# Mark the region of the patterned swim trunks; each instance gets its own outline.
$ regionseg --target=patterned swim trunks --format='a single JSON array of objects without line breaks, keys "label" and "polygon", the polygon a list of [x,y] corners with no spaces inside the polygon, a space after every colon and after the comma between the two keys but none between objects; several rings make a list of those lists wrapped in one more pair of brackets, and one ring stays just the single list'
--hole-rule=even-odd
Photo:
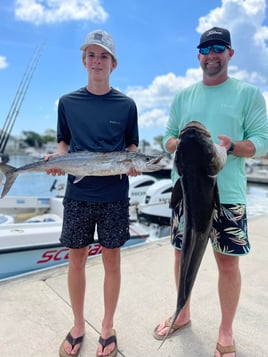
[{"label": "patterned swim trunks", "polygon": [[97,227],[97,235],[98,241],[104,248],[117,248],[122,246],[129,238],[129,201],[103,202],[90,202],[80,201],[64,198],[63,202],[64,208],[64,214],[62,231],[60,241],[65,247],[77,249],[85,247],[91,243],[95,242],[95,227]]},{"label": "patterned swim trunks", "polygon": [[[216,210],[215,210],[210,237],[212,246],[215,251],[222,254],[234,256],[240,256],[248,254],[250,250],[250,244],[248,238],[246,207],[244,204],[221,204],[221,209],[220,216]],[[182,205],[180,205],[172,211],[171,232],[171,241],[175,248],[181,250],[183,240],[184,218],[182,211]]]}]

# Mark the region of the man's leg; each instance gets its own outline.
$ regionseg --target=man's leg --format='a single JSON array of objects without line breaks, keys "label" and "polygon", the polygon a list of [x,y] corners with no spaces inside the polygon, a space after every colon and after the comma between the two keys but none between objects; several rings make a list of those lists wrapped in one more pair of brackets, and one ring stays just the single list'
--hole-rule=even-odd
[{"label": "man's leg", "polygon": [[[105,274],[104,281],[104,317],[102,323],[101,337],[105,339],[109,338],[113,334],[112,329],[113,328],[114,316],[116,309],[118,301],[120,289],[121,280],[120,261],[120,248],[109,249],[102,247],[102,256]],[[113,342],[103,349],[99,343],[98,352],[98,356],[104,356],[109,353],[113,351],[115,347],[115,343]]]},{"label": "man's leg", "polygon": [[[234,344],[232,326],[237,308],[239,300],[241,287],[241,276],[239,266],[239,257],[235,256],[229,256],[214,252],[216,260],[218,267],[219,274],[218,285],[219,296],[222,316],[220,325],[219,330],[218,342],[223,346],[230,346]],[[236,353],[229,353],[224,355],[227,357],[234,357]],[[217,351],[215,351],[215,357],[220,357],[220,353]]]}]

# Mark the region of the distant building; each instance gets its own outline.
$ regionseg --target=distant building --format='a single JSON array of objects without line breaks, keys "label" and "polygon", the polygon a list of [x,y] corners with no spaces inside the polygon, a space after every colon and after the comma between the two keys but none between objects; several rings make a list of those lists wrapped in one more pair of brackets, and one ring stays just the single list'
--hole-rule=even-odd
[{"label": "distant building", "polygon": [[[19,152],[24,146],[25,148],[25,143],[21,139],[14,136],[10,135],[7,142],[6,147],[5,145],[4,152],[4,153],[9,154],[13,154]],[[0,152],[3,151],[3,148],[4,142],[1,143],[0,141],[1,146],[0,147]],[[3,132],[0,128],[0,134],[1,142],[2,140],[2,132]],[[4,138],[3,139],[4,141]]]}]

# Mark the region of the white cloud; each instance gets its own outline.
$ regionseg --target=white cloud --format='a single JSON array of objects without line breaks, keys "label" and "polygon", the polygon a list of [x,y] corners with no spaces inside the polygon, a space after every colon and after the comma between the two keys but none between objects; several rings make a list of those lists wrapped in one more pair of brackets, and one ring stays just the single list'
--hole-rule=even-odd
[{"label": "white cloud", "polygon": [[16,0],[15,5],[15,14],[17,19],[38,25],[46,23],[56,23],[75,20],[86,20],[94,22],[103,22],[107,19],[108,15],[100,4],[100,0],[28,0]]},{"label": "white cloud", "polygon": [[267,78],[263,77],[260,73],[253,71],[254,72],[250,72],[245,69],[239,69],[238,66],[229,65],[229,73],[230,77],[232,77],[249,82],[257,86],[265,86],[266,83],[267,85]]},{"label": "white cloud", "polygon": [[235,25],[248,24],[253,25],[253,27],[258,26],[262,23],[265,17],[266,4],[266,0],[222,0],[222,6],[211,10],[209,14],[199,19],[199,25],[196,30],[200,33],[204,32],[207,29],[214,26],[224,26],[230,29],[230,26],[235,28]]},{"label": "white cloud", "polygon": [[186,73],[185,77],[176,76],[173,72],[168,74],[156,77],[153,81],[147,88],[137,87],[129,87],[127,91],[127,95],[133,98],[136,102],[139,113],[139,124],[141,128],[156,126],[165,126],[167,121],[169,108],[174,96],[177,92],[201,79],[201,69],[189,69]]},{"label": "white cloud", "polygon": [[6,57],[2,56],[0,56],[0,70],[5,68],[8,67],[8,63]]},{"label": "white cloud", "polygon": [[268,92],[263,92],[263,93],[266,103],[267,111],[268,109]]},{"label": "white cloud", "polygon": [[[199,19],[199,24],[196,31],[201,34],[208,29],[214,26],[227,27],[231,33],[233,46],[235,49],[235,56],[233,57],[229,67],[229,75],[238,79],[247,81],[263,89],[268,108],[268,78],[267,74],[268,52],[267,42],[268,38],[268,28],[262,25],[265,15],[266,5],[264,0],[222,0],[222,6],[214,9],[207,15]],[[172,73],[156,77],[148,87],[128,88],[127,93],[136,101],[139,113],[139,124],[141,128],[161,126],[165,126],[168,116],[170,105],[176,93],[201,79],[202,74],[200,68],[193,68],[187,70],[184,77],[176,75]]]},{"label": "white cloud", "polygon": [[163,110],[159,109],[152,109],[154,110],[143,112],[139,117],[139,126],[144,127],[142,128],[155,127],[162,127],[166,124],[168,117],[167,113]]}]

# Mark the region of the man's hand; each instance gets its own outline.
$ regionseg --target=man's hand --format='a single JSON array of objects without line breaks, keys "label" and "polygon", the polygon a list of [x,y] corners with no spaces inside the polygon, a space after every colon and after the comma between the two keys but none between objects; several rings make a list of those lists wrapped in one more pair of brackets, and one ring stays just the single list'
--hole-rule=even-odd
[{"label": "man's hand", "polygon": [[218,137],[220,140],[220,141],[219,145],[225,147],[225,148],[227,152],[230,148],[232,141],[230,137],[223,135],[218,135]]}]

